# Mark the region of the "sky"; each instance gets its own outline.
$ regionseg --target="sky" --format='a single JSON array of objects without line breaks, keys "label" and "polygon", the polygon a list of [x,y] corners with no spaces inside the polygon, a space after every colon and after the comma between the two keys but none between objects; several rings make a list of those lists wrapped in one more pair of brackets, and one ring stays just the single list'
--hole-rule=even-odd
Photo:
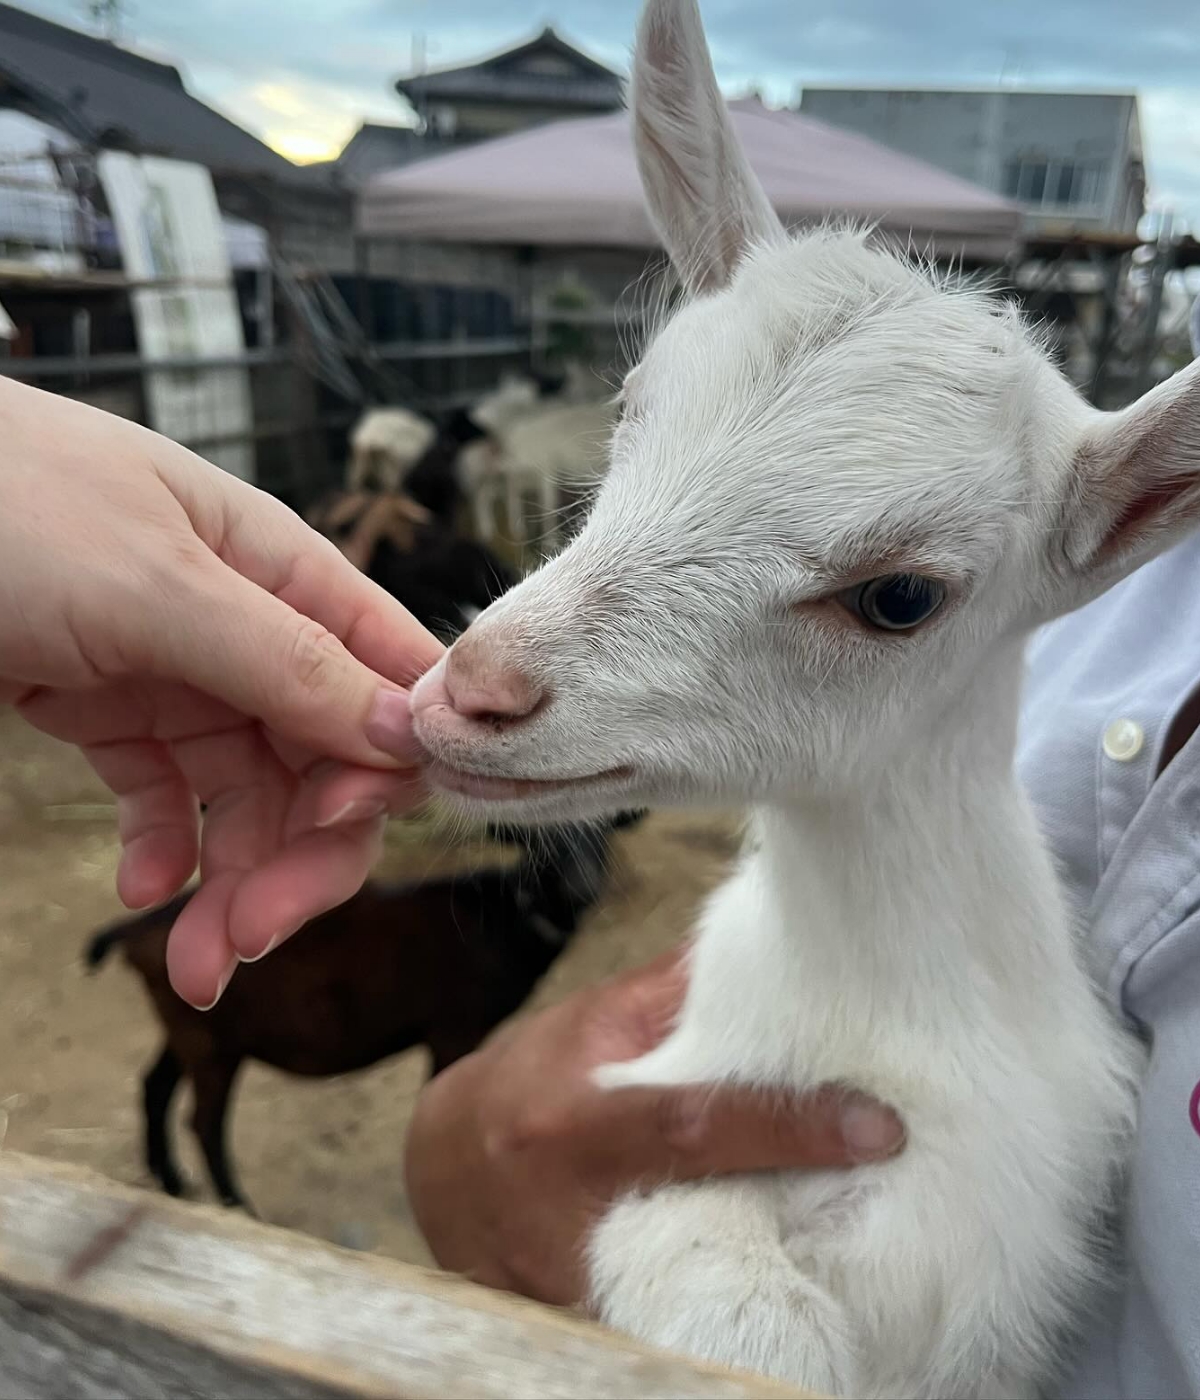
[{"label": "sky", "polygon": [[[701,0],[719,78],[730,95],[758,86],[771,101],[792,102],[803,82],[926,85],[1004,83],[1059,88],[1138,89],[1152,200],[1200,231],[1200,2],[1194,0],[864,0]],[[603,61],[624,70],[640,0],[503,0],[126,0],[121,42],[179,64],[192,91],[296,161],[334,156],[363,118],[400,123],[409,115],[390,85],[424,47],[429,67],[469,61],[527,38],[547,23]],[[85,0],[19,0],[25,7],[53,19],[86,26]]]}]

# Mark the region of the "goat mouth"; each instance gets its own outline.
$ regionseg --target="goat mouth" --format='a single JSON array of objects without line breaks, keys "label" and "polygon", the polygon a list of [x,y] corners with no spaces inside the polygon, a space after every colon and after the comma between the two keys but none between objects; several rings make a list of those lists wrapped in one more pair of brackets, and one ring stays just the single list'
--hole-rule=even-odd
[{"label": "goat mouth", "polygon": [[592,787],[602,784],[625,781],[632,777],[633,770],[628,767],[619,767],[588,775],[555,779],[523,779],[493,776],[454,767],[440,760],[433,760],[424,770],[426,779],[432,787],[475,800],[496,802],[517,801]]}]

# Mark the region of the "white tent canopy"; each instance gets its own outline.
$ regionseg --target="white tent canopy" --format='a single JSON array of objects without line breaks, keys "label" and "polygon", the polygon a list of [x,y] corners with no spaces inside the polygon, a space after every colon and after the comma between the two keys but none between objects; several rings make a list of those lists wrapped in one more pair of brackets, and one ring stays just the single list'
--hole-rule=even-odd
[{"label": "white tent canopy", "polygon": [[[657,243],[647,216],[633,153],[628,113],[557,122],[377,174],[360,192],[357,229],[364,237],[504,245],[651,248]],[[771,111],[754,99],[731,104],[734,125],[773,204],[787,223],[811,222],[832,215],[847,215],[877,224],[946,255],[1001,258],[1013,247],[1021,221],[1020,209],[996,195],[868,139],[791,111]]]}]

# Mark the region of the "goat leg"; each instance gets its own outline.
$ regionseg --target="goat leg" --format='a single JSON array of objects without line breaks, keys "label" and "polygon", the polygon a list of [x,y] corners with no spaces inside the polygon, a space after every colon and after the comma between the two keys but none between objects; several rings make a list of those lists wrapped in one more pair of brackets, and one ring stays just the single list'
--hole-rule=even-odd
[{"label": "goat leg", "polygon": [[183,1182],[173,1158],[170,1139],[168,1116],[171,1102],[183,1073],[182,1065],[169,1045],[164,1047],[159,1057],[143,1078],[143,1099],[145,1123],[145,1157],[148,1170],[170,1196],[183,1195]]},{"label": "goat leg", "polygon": [[205,1159],[213,1186],[223,1205],[241,1208],[253,1216],[254,1212],[237,1185],[227,1153],[226,1132],[227,1111],[231,1092],[241,1060],[221,1058],[208,1060],[189,1068],[194,1090],[192,1125]]}]

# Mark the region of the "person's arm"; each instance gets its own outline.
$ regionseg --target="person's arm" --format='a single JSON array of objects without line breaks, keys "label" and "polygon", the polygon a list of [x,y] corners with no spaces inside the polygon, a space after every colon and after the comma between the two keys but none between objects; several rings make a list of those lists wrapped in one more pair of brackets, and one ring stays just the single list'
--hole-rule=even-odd
[{"label": "person's arm", "polygon": [[194,1005],[212,1004],[240,959],[257,957],[314,915],[348,898],[361,884],[379,847],[384,810],[413,804],[420,792],[406,690],[443,649],[408,613],[283,505],[150,431],[83,405],[26,387],[0,375],[0,698],[44,732],[77,745],[116,797],[123,850],[117,889],[130,908],[157,904],[183,887],[199,863],[202,885],[171,934],[170,965],[174,987]]},{"label": "person's arm", "polygon": [[640,1056],[661,1041],[674,1023],[687,986],[683,955],[675,952],[644,968],[575,995],[548,1010],[514,1021],[481,1048],[433,1078],[420,1097],[406,1145],[406,1186],[416,1220],[438,1264],[485,1284],[563,1306],[586,1302],[583,1249],[592,1226],[614,1198],[639,1185],[728,1173],[788,1168],[842,1168],[892,1155],[902,1148],[904,1131],[894,1112],[834,1085],[797,1100],[726,1086],[600,1090],[590,1077],[597,1065]]}]

